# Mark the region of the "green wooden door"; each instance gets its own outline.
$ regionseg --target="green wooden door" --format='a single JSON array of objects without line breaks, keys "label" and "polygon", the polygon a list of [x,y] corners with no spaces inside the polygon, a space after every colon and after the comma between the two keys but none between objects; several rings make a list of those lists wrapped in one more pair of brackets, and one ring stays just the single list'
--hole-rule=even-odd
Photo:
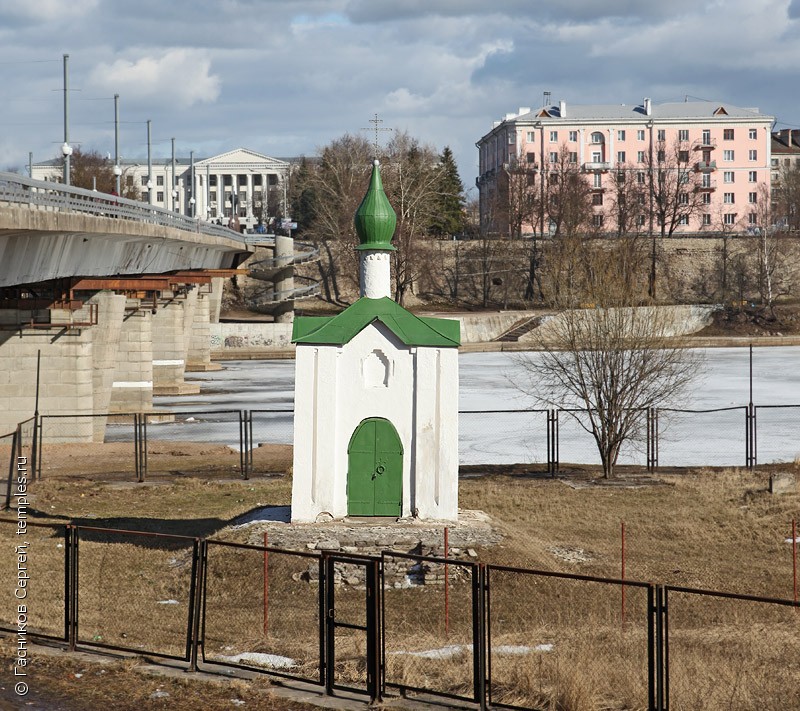
[{"label": "green wooden door", "polygon": [[402,512],[402,471],[403,451],[402,444],[395,428],[388,420],[380,418],[370,418],[361,422],[352,435],[348,449],[348,515],[357,516],[400,516]]}]

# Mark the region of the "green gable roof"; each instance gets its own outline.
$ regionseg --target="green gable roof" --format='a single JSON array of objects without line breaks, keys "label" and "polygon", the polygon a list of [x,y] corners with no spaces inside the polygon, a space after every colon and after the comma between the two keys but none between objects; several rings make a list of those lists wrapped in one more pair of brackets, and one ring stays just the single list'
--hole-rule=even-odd
[{"label": "green gable roof", "polygon": [[460,324],[458,320],[436,318],[418,317],[408,311],[389,298],[384,297],[376,299],[362,298],[334,317],[297,317],[293,325],[292,342],[297,343],[343,345],[351,340],[368,325],[379,320],[404,344],[410,346],[455,347],[460,346]]}]

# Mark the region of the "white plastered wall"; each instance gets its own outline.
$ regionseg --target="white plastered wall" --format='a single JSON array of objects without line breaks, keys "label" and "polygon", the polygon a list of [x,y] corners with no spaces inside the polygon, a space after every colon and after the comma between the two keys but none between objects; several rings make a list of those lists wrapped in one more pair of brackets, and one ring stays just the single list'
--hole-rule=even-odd
[{"label": "white plastered wall", "polygon": [[352,434],[362,420],[372,417],[386,418],[394,425],[403,445],[403,490],[402,515],[437,520],[456,520],[458,511],[458,360],[456,348],[409,347],[404,345],[382,324],[374,322],[344,346],[309,345],[299,344],[296,351],[296,368],[292,521],[314,521],[321,512],[340,519],[347,515],[347,448]]}]

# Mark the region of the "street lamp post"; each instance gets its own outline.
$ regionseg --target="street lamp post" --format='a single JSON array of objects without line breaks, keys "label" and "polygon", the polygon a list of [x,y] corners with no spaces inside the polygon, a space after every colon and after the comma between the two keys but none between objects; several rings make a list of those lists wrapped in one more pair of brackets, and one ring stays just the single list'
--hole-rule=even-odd
[{"label": "street lamp post", "polygon": [[173,213],[175,210],[175,204],[178,193],[176,187],[176,169],[175,146],[175,140],[174,136],[171,140],[171,145],[172,153],[171,157],[172,173],[172,183],[171,187],[172,203],[172,207]]},{"label": "street lamp post", "polygon": [[151,120],[147,120],[146,124],[147,126],[147,145],[148,167],[147,178],[148,200],[148,204],[152,205],[153,201],[152,196],[152,162],[151,139]]},{"label": "street lamp post", "polygon": [[69,81],[68,70],[69,54],[63,54],[63,67],[64,119],[64,142],[62,146],[62,152],[64,159],[64,185],[70,185],[70,157],[72,153],[72,149],[69,144]]},{"label": "street lamp post", "polygon": [[122,173],[119,162],[119,94],[115,94],[114,97],[115,135],[115,163],[114,167],[115,183],[115,190],[118,195],[121,195],[121,190],[120,177]]},{"label": "street lamp post", "polygon": [[62,154],[64,158],[64,184],[68,186],[70,185],[70,157],[73,151],[72,147],[65,141],[61,148]]},{"label": "street lamp post", "polygon": [[193,149],[190,153],[190,196],[191,216],[194,217],[195,193],[195,178],[194,155]]}]

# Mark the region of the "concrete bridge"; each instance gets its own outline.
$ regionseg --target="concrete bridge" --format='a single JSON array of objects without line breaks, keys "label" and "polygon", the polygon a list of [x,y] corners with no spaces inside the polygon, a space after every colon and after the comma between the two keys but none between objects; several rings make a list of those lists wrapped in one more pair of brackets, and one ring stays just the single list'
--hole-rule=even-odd
[{"label": "concrete bridge", "polygon": [[[55,183],[31,180],[14,174],[0,173],[0,404],[0,433],[13,430],[17,423],[39,412],[47,415],[146,412],[153,409],[153,394],[188,394],[198,389],[184,382],[184,372],[215,368],[210,359],[210,323],[219,319],[223,281],[258,249],[237,232],[140,202]],[[306,258],[305,252],[294,257],[292,241],[279,244],[261,239],[265,272],[259,277],[273,280],[273,300],[279,304],[282,317],[291,319],[292,264]],[[102,439],[103,422],[71,433],[68,439]],[[37,382],[37,355],[41,356]]]}]

